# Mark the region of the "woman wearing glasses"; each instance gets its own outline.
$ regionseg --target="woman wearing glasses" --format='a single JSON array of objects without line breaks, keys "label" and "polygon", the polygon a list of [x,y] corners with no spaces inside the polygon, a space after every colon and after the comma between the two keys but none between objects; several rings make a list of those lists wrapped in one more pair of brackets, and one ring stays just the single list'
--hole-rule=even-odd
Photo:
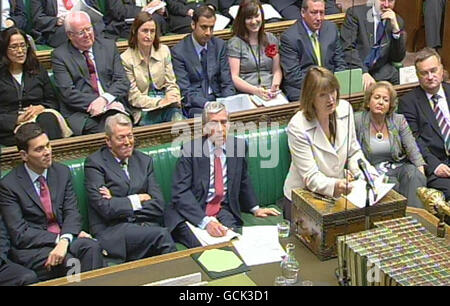
[{"label": "woman wearing glasses", "polygon": [[[346,183],[361,173],[358,167],[358,160],[362,159],[371,174],[376,175],[376,171],[366,160],[356,137],[352,107],[346,100],[339,100],[339,84],[334,74],[325,68],[313,66],[306,74],[300,99],[300,107],[298,112],[293,116],[288,125],[288,140],[292,161],[284,186],[285,202],[284,212],[290,212],[291,190],[299,188],[304,188],[322,195],[332,197],[339,197],[350,192],[352,186]],[[344,170],[347,163],[349,171]]]},{"label": "woman wearing glasses", "polygon": [[[18,126],[26,122],[35,121],[42,127],[50,139],[62,138],[62,130],[59,124],[57,115],[61,116],[55,111],[58,107],[57,101],[46,70],[40,65],[34,52],[24,32],[14,27],[5,30],[1,33],[0,54],[1,58],[0,73],[0,145],[7,146],[15,145],[14,136],[14,132]],[[53,108],[53,112],[47,110]]]},{"label": "woman wearing glasses", "polygon": [[282,78],[282,71],[280,65],[280,56],[278,52],[278,39],[271,33],[264,32],[264,15],[261,4],[258,0],[243,0],[240,5],[237,16],[233,24],[233,36],[227,43],[229,61],[233,83],[239,92],[256,95],[265,100],[273,98],[279,90],[280,85]]},{"label": "woman wearing glasses", "polygon": [[136,17],[132,25],[128,44],[129,48],[121,55],[122,63],[130,81],[129,102],[132,107],[132,114],[135,122],[140,126],[172,121],[177,121],[183,119],[180,108],[181,97],[179,88],[176,82],[171,60],[170,52],[167,46],[160,44],[157,24],[153,19],[152,15],[146,12],[141,12]]}]

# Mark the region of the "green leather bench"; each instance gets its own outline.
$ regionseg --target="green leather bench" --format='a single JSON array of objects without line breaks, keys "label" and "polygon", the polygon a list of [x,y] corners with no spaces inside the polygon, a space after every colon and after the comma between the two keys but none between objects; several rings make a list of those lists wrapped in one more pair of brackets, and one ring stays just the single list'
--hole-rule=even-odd
[{"label": "green leather bench", "polygon": [[[277,201],[283,198],[283,186],[290,164],[290,158],[285,127],[252,132],[239,136],[247,139],[249,146],[249,173],[261,206],[265,207],[270,206],[275,206]],[[172,148],[171,143],[165,144],[139,150],[153,157],[156,177],[162,191],[166,203],[170,203],[171,196],[172,176],[178,159],[174,153],[179,152],[179,147]],[[67,165],[71,170],[73,177],[73,186],[78,199],[79,210],[83,218],[83,229],[89,231],[88,208],[88,203],[87,196],[84,185],[84,158],[62,162]],[[242,214],[245,226],[258,225],[274,225],[282,218],[281,216],[264,218],[257,218],[247,212]],[[272,164],[275,167],[270,167],[264,168],[264,162],[268,165]]]}]

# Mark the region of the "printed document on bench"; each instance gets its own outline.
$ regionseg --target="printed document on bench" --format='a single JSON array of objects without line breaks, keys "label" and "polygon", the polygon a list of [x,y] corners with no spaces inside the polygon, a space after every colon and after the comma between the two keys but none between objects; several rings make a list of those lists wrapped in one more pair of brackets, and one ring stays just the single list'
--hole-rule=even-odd
[{"label": "printed document on bench", "polygon": [[[367,196],[366,187],[366,181],[362,179],[357,180],[350,183],[353,187],[351,193],[346,196],[348,200],[356,206],[361,208],[365,207],[366,200]],[[391,183],[383,183],[385,175],[381,175],[374,180],[375,189],[377,194],[376,200],[374,200],[374,196],[372,191],[369,192],[370,205],[374,205],[384,197],[395,185]]]},{"label": "printed document on bench", "polygon": [[229,241],[236,237],[241,236],[239,234],[230,229],[228,229],[226,235],[222,237],[214,237],[209,234],[206,229],[201,229],[187,221],[186,222],[186,223],[191,230],[202,245],[203,246],[205,246],[217,244]]}]

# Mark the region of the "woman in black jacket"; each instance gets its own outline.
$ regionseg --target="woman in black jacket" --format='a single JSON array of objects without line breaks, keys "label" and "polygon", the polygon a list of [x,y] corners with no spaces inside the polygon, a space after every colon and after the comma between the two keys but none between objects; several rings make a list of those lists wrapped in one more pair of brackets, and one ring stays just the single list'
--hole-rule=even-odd
[{"label": "woman in black jacket", "polygon": [[15,145],[14,136],[14,132],[18,125],[31,121],[36,121],[44,130],[51,139],[62,138],[62,132],[57,116],[59,113],[47,109],[58,109],[57,101],[46,70],[40,65],[34,52],[24,32],[14,27],[4,30],[0,35],[0,50],[0,145],[8,146]]}]

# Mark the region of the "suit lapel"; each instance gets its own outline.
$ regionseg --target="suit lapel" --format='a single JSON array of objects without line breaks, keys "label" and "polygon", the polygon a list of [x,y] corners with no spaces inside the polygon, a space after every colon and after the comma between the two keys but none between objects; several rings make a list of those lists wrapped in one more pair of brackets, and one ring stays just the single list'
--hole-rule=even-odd
[{"label": "suit lapel", "polygon": [[237,164],[237,158],[238,154],[237,141],[235,141],[234,137],[228,137],[226,144],[226,153],[227,175],[227,189],[228,189],[227,193],[230,194],[232,185],[231,184],[235,181],[234,178],[236,172]]},{"label": "suit lapel", "polygon": [[303,23],[303,19],[301,17],[298,21],[299,26],[299,30],[301,39],[303,38],[304,40],[303,42],[306,50],[310,57],[313,58],[314,62],[317,64],[318,64],[318,60],[315,54],[311,39],[309,35],[308,36],[308,32]]},{"label": "suit lapel", "polygon": [[69,42],[68,41],[69,47],[69,52],[71,53],[73,60],[81,74],[87,83],[91,86],[90,78],[86,60],[83,54],[77,49]]},{"label": "suit lapel", "polygon": [[368,37],[369,45],[370,46],[372,47],[374,44],[374,24],[373,19],[374,21],[373,11],[371,6],[369,6],[365,12],[364,16],[367,16],[371,18],[363,18],[364,21],[364,25],[367,37]]},{"label": "suit lapel", "polygon": [[438,123],[434,112],[432,109],[429,101],[424,90],[420,89],[420,93],[421,97],[418,97],[418,103],[420,108],[427,118],[427,120],[431,125],[432,127],[442,140],[443,140],[442,132],[441,131],[438,125]]},{"label": "suit lapel", "polygon": [[196,70],[197,74],[197,75],[201,76],[202,74],[202,70],[200,60],[192,40],[192,34],[188,36],[187,36],[185,41],[186,43],[186,54],[188,54],[188,58],[191,63],[192,67]]},{"label": "suit lapel", "polygon": [[106,71],[105,62],[105,58],[100,42],[96,41],[95,41],[93,46],[92,49],[94,56],[95,65],[98,78],[100,83],[103,88],[102,74],[99,72]]},{"label": "suit lapel", "polygon": [[47,182],[50,194],[51,195],[52,209],[56,217],[58,217],[58,209],[56,208],[57,204],[57,196],[59,188],[60,188],[58,179],[57,174],[53,167],[50,167],[47,172]]},{"label": "suit lapel", "polygon": [[57,0],[51,0],[47,2],[50,2],[51,9],[54,13],[54,16],[57,16],[58,13]]},{"label": "suit lapel", "polygon": [[208,79],[211,80],[216,70],[216,62],[215,64],[216,58],[215,46],[210,40],[207,44],[207,67]]},{"label": "suit lapel", "polygon": [[40,210],[45,214],[45,212],[42,206],[39,196],[36,191],[35,187],[28,174],[23,164],[17,168],[17,178],[20,185],[24,189],[25,193],[29,196]]},{"label": "suit lapel", "polygon": [[127,176],[125,172],[115,158],[111,152],[108,148],[104,147],[103,152],[103,157],[106,165],[117,175],[122,178],[122,180],[126,182],[129,187],[130,184],[130,180]]}]

